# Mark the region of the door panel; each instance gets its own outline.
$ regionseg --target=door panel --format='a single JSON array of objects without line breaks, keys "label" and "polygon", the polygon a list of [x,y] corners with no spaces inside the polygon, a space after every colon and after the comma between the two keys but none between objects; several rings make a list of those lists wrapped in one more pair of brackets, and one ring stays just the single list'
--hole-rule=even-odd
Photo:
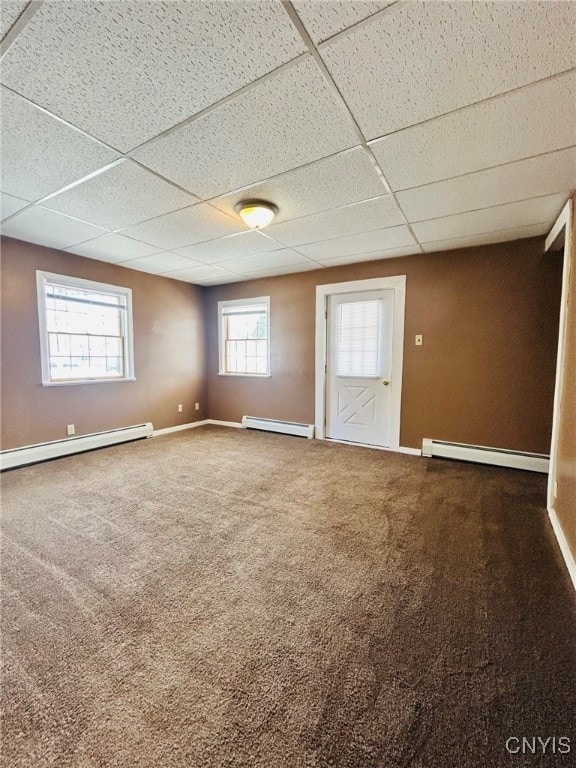
[{"label": "door panel", "polygon": [[391,414],[390,380],[392,376],[391,365],[392,327],[394,292],[391,288],[377,291],[368,291],[333,295],[328,298],[328,319],[326,399],[326,437],[388,447],[389,441]]}]

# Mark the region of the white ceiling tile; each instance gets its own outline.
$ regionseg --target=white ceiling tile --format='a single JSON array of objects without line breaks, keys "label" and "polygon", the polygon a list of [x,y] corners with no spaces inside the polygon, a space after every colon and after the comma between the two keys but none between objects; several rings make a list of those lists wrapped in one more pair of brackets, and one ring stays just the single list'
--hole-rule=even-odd
[{"label": "white ceiling tile", "polygon": [[178,253],[206,264],[211,264],[225,261],[237,257],[241,257],[281,248],[281,246],[259,232],[251,230],[211,241],[178,249]]},{"label": "white ceiling tile", "polygon": [[212,280],[233,278],[238,276],[227,270],[217,266],[202,266],[188,269],[182,269],[175,271],[166,272],[165,276],[175,279],[182,280],[189,282],[196,282],[204,280]]},{"label": "white ceiling tile", "polygon": [[572,72],[456,112],[388,136],[370,145],[392,189],[401,190],[568,147],[576,144],[576,72]]},{"label": "white ceiling tile", "polygon": [[354,255],[351,255],[328,259],[321,260],[322,266],[327,267],[378,260],[393,258],[411,255],[420,254],[421,250],[419,246],[407,246],[409,247],[395,248]]},{"label": "white ceiling tile", "polygon": [[367,232],[339,238],[331,239],[298,247],[298,251],[313,259],[321,260],[385,250],[410,246],[414,246],[416,243],[407,226],[397,226],[390,228]]},{"label": "white ceiling tile", "polygon": [[442,240],[450,240],[455,238],[486,233],[504,229],[512,229],[542,223],[551,227],[566,201],[569,193],[556,194],[484,209],[416,223],[412,225],[415,234],[421,243]]},{"label": "white ceiling tile", "polygon": [[547,234],[550,228],[548,224],[536,224],[518,228],[501,230],[492,232],[445,240],[426,242],[422,246],[425,252],[435,252],[511,241],[537,236],[541,236]]},{"label": "white ceiling tile", "polygon": [[196,284],[207,287],[212,286],[235,283],[249,279],[239,275],[235,274],[227,277],[223,277],[216,279],[209,279],[198,280]]},{"label": "white ceiling tile", "polygon": [[4,193],[0,193],[0,221],[5,219],[30,204],[30,202],[14,196]]},{"label": "white ceiling tile", "polygon": [[576,65],[576,48],[573,37],[576,20],[576,5],[572,2],[517,2],[497,0],[493,2],[419,2],[397,3],[369,23],[323,47],[321,53],[338,86],[368,139],[372,139],[569,69]]},{"label": "white ceiling tile", "polygon": [[175,270],[190,268],[197,266],[202,266],[200,263],[171,252],[163,252],[155,254],[128,260],[120,263],[120,266],[156,274],[160,274]]},{"label": "white ceiling tile", "polygon": [[358,140],[349,120],[312,59],[307,59],[262,82],[218,108],[135,152],[134,157],[145,165],[203,198],[209,198],[267,178],[356,145]]},{"label": "white ceiling tile", "polygon": [[404,222],[404,218],[390,195],[386,195],[381,197],[332,210],[293,220],[268,227],[267,231],[270,236],[290,246],[295,246],[347,235],[395,226]]},{"label": "white ceiling tile", "polygon": [[276,2],[136,2],[121,0],[115,2],[56,2],[43,4],[3,59],[2,81],[24,95],[122,151],[127,151],[299,55],[306,49],[281,4]]},{"label": "white ceiling tile", "polygon": [[28,4],[29,0],[3,0],[0,3],[0,39],[3,39],[7,33],[24,10]]},{"label": "white ceiling tile", "polygon": [[119,229],[198,202],[198,198],[179,189],[159,178],[149,171],[126,159],[102,173],[43,203],[44,206],[109,229]]},{"label": "white ceiling tile", "polygon": [[78,255],[112,263],[117,263],[131,259],[150,255],[154,253],[158,252],[158,248],[118,234],[110,233],[81,244],[70,247],[65,250]]},{"label": "white ceiling tile", "polygon": [[238,276],[238,280],[249,279],[256,279],[265,277],[280,276],[290,274],[323,269],[325,265],[309,261],[307,261],[292,265],[283,267],[273,268],[246,273],[244,277]]},{"label": "white ceiling tile", "polygon": [[81,221],[76,220],[63,215],[38,206],[34,206],[24,211],[0,226],[3,235],[29,242],[56,248],[64,248],[98,236],[106,233],[106,230]]},{"label": "white ceiling tile", "polygon": [[242,222],[234,220],[207,204],[202,203],[158,217],[123,230],[122,234],[126,235],[158,247],[163,250],[174,250],[183,246],[218,238],[237,232],[247,230]]},{"label": "white ceiling tile", "polygon": [[307,262],[307,257],[287,248],[245,257],[224,262],[221,266],[232,272],[244,274],[262,270],[287,267],[293,265]]},{"label": "white ceiling tile", "polygon": [[391,0],[292,0],[296,10],[312,39],[316,44],[332,36],[381,10],[391,4]]},{"label": "white ceiling tile", "polygon": [[213,200],[212,204],[224,211],[236,216],[234,206],[240,201],[252,198],[268,200],[274,203],[279,209],[275,219],[276,223],[304,216],[382,195],[385,190],[368,155],[363,148],[358,147],[285,173],[240,191],[231,193]]},{"label": "white ceiling tile", "polygon": [[572,189],[576,179],[576,147],[575,147],[470,174],[397,193],[396,196],[409,221],[414,222],[497,205]]},{"label": "white ceiling tile", "polygon": [[83,177],[118,158],[118,154],[106,149],[38,109],[3,87],[1,91],[2,103],[1,115],[2,131],[1,153],[2,159],[1,186],[3,191],[16,196],[35,201]]}]

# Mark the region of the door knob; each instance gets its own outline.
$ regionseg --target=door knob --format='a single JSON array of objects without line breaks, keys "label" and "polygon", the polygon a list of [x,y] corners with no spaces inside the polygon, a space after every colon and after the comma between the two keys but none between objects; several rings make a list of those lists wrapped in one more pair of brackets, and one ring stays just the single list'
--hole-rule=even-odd
[{"label": "door knob", "polygon": [[383,379],[382,381],[383,385],[387,386],[388,384],[389,386],[390,381],[387,379]]}]

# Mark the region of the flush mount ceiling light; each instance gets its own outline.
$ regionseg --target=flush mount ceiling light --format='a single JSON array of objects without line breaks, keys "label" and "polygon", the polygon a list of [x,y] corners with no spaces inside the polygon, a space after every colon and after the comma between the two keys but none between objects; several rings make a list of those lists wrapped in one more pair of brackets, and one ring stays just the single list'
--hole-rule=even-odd
[{"label": "flush mount ceiling light", "polygon": [[267,202],[259,200],[246,200],[238,203],[234,208],[246,224],[253,229],[261,229],[268,225],[272,221],[278,210],[276,206]]}]

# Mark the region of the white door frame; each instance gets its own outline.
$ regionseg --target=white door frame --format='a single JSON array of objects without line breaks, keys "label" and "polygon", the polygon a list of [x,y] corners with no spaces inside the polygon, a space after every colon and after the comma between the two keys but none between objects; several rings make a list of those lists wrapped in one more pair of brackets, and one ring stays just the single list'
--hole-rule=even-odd
[{"label": "white door frame", "polygon": [[386,289],[394,290],[393,332],[391,364],[392,376],[390,387],[391,404],[390,443],[388,450],[420,454],[420,450],[400,448],[400,426],[404,332],[405,299],[406,289],[406,275],[394,276],[321,285],[316,286],[316,335],[315,350],[316,354],[315,377],[315,438],[325,439],[327,359],[327,307],[328,297],[332,295]]},{"label": "white door frame", "polygon": [[552,431],[548,484],[548,508],[553,510],[555,497],[555,489],[557,474],[557,465],[560,407],[562,392],[565,357],[566,322],[568,294],[568,282],[571,263],[571,232],[572,204],[570,199],[564,207],[548,236],[545,243],[545,251],[551,250],[558,241],[559,237],[563,236],[563,267],[560,312],[556,372],[554,397]]},{"label": "white door frame", "polygon": [[545,251],[558,249],[559,238],[563,237],[563,265],[558,344],[551,442],[547,497],[547,510],[558,542],[574,586],[576,589],[576,561],[571,551],[555,511],[559,433],[560,405],[562,395],[566,350],[567,314],[569,275],[572,269],[576,269],[574,261],[576,255],[571,251],[573,211],[572,201],[568,200],[548,236],[545,243]]}]

